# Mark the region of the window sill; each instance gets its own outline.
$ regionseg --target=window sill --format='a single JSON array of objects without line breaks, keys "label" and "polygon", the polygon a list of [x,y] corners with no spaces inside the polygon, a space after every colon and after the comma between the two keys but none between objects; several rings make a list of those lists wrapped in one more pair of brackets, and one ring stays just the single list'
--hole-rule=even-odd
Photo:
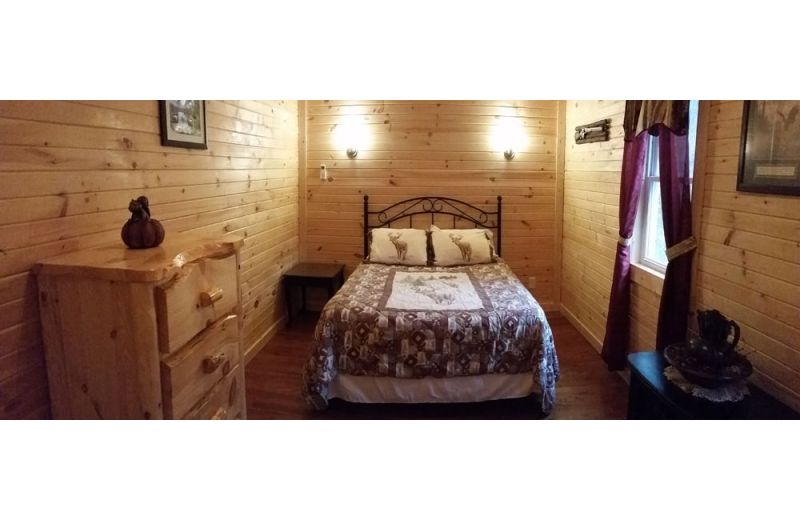
[{"label": "window sill", "polygon": [[631,263],[633,269],[643,271],[645,275],[649,275],[657,277],[663,280],[665,277],[665,273],[660,272],[645,265],[635,262]]},{"label": "window sill", "polygon": [[662,292],[665,274],[640,264],[631,262],[631,278],[633,282],[646,288],[660,296]]}]

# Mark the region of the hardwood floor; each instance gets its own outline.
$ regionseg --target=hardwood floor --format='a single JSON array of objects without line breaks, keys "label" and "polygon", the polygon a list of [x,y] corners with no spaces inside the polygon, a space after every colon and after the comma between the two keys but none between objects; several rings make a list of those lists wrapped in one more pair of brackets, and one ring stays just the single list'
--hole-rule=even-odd
[{"label": "hardwood floor", "polygon": [[[318,314],[309,313],[295,319],[293,328],[280,331],[246,367],[246,391],[249,419],[513,419],[538,419],[541,415],[533,398],[529,398],[466,404],[354,404],[335,399],[331,401],[329,409],[324,412],[316,412],[300,397],[301,371],[309,351],[310,341]],[[554,312],[548,319],[553,331],[562,376],[556,387],[557,402],[554,410],[547,419],[625,419],[627,403],[627,385],[617,374],[609,372],[596,351],[565,318]]]}]

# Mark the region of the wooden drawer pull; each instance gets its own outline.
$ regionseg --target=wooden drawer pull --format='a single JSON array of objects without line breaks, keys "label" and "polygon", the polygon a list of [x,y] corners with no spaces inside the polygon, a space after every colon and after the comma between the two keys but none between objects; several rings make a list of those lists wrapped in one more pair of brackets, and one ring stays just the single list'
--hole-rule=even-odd
[{"label": "wooden drawer pull", "polygon": [[208,357],[203,360],[203,371],[207,374],[211,374],[225,362],[225,353],[220,353],[220,354],[213,356]]},{"label": "wooden drawer pull", "polygon": [[212,287],[203,292],[200,293],[200,303],[202,307],[208,307],[212,305],[223,297],[223,290],[218,287]]},{"label": "wooden drawer pull", "polygon": [[224,420],[227,416],[227,410],[223,408],[218,408],[216,412],[209,418],[212,420]]}]

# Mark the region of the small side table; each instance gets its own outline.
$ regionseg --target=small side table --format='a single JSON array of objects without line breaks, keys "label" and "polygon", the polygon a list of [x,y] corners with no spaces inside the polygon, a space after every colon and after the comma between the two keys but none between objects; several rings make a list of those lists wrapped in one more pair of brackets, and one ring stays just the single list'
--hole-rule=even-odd
[{"label": "small side table", "polygon": [[293,319],[292,314],[292,292],[295,287],[301,288],[302,294],[302,310],[306,310],[306,288],[326,288],[328,293],[328,298],[332,298],[334,294],[344,283],[344,266],[340,264],[299,263],[283,274],[284,284],[284,289],[287,306],[288,318],[287,326],[291,327]]},{"label": "small side table", "polygon": [[715,403],[686,393],[667,380],[663,372],[667,365],[660,352],[641,352],[628,355],[631,374],[629,392],[628,419],[799,419],[800,415],[754,385],[748,384],[749,395],[739,402],[731,403]]}]

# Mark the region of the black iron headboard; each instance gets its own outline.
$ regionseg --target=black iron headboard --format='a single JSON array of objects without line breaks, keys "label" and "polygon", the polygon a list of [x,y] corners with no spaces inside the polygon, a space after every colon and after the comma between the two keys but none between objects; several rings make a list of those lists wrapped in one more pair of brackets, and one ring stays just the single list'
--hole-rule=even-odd
[{"label": "black iron headboard", "polygon": [[[409,218],[409,227],[413,227],[413,216],[430,214],[431,225],[436,215],[449,215],[453,217],[453,227],[456,228],[456,219],[468,221],[478,227],[494,230],[497,255],[501,256],[502,204],[502,196],[497,196],[497,211],[485,211],[475,206],[456,199],[444,197],[421,197],[408,199],[394,204],[380,211],[369,211],[369,195],[364,195],[364,207],[363,211],[364,225],[364,258],[368,257],[369,251],[368,235],[371,229],[383,227],[390,227],[393,222],[405,218]],[[370,219],[371,215],[376,215],[377,225],[370,225]],[[496,216],[494,223],[489,217]]]}]

